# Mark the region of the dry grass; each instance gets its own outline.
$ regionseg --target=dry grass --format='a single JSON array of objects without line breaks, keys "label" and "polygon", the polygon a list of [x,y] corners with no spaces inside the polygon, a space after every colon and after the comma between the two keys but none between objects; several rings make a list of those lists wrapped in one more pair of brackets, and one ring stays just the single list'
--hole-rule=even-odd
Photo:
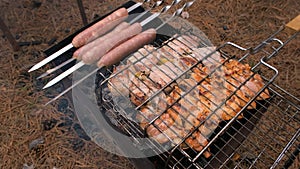
[{"label": "dry grass", "polygon": [[[27,69],[43,58],[42,51],[50,47],[47,43],[53,38],[57,38],[57,42],[78,29],[82,26],[80,17],[75,1],[67,0],[68,1],[41,0],[41,7],[34,8],[32,0],[1,0],[0,5],[0,15],[12,32],[17,38],[19,42],[28,41],[42,41],[40,45],[24,47],[18,52],[14,52],[1,32],[0,47],[0,100],[1,104],[0,109],[0,168],[22,168],[24,164],[32,165],[36,168],[133,168],[127,159],[113,155],[103,150],[90,141],[86,141],[78,137],[72,128],[55,126],[50,130],[45,131],[42,124],[43,121],[53,119],[57,120],[57,125],[65,121],[61,119],[67,115],[57,111],[57,105],[44,107],[43,105],[48,99],[45,94],[57,94],[55,89],[46,92],[36,89],[42,85],[33,79],[44,70],[28,74]],[[255,46],[274,32],[283,24],[300,14],[300,2],[296,0],[238,1],[212,0],[198,0],[189,11],[190,15],[189,20],[206,33],[213,43],[217,45],[230,41],[246,46]],[[282,55],[278,56],[270,61],[281,73],[276,82],[295,95],[300,98],[300,74],[299,64],[300,46],[299,37],[282,51]],[[126,1],[113,0],[95,1],[86,0],[84,3],[89,22],[96,14],[101,16]],[[29,145],[32,141],[40,138],[44,139],[43,143],[30,150]]]}]

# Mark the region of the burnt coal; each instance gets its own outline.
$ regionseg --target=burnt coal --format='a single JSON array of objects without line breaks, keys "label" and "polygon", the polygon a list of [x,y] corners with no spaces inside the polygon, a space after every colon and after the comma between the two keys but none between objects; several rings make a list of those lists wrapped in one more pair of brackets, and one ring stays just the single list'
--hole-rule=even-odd
[{"label": "burnt coal", "polygon": [[75,120],[76,117],[75,116],[74,112],[69,109],[65,109],[67,110],[64,112],[65,115],[74,120]]},{"label": "burnt coal", "polygon": [[75,132],[76,132],[79,137],[87,141],[92,140],[90,138],[85,132],[79,124],[74,124],[73,128]]},{"label": "burnt coal", "polygon": [[42,90],[42,89],[44,85],[43,81],[39,79],[40,80],[35,80],[34,83],[35,88],[38,90]]},{"label": "burnt coal", "polygon": [[72,147],[74,151],[78,151],[82,149],[83,148],[85,144],[83,140],[78,138],[73,138],[75,139],[71,139],[70,138],[69,143],[72,144]]},{"label": "burnt coal", "polygon": [[51,39],[50,39],[47,44],[50,46],[54,44],[57,40],[57,38],[55,37]]},{"label": "burnt coal", "polygon": [[29,46],[34,45],[38,45],[42,44],[42,41],[31,41],[27,42],[18,42],[18,45],[22,47],[23,46]]},{"label": "burnt coal", "polygon": [[55,96],[55,94],[52,94],[54,93],[49,90],[48,90],[46,91],[45,92],[45,96],[50,99],[54,98]]},{"label": "burnt coal", "polygon": [[19,59],[19,55],[15,53],[13,56],[14,59]]},{"label": "burnt coal", "polygon": [[68,107],[69,103],[67,99],[60,99],[58,105],[58,111],[63,112],[63,113],[66,112],[66,111]]},{"label": "burnt coal", "polygon": [[36,0],[32,0],[34,1],[32,3],[34,4],[32,4],[33,8],[39,8],[42,4],[42,2]]},{"label": "burnt coal", "polygon": [[18,40],[22,37],[21,36],[20,34],[16,34],[15,37],[16,40]]},{"label": "burnt coal", "polygon": [[229,30],[228,26],[226,25],[224,25],[223,28],[223,30]]},{"label": "burnt coal", "polygon": [[56,92],[60,93],[64,91],[64,89],[63,85],[59,83],[60,84],[56,84],[55,89]]},{"label": "burnt coal", "polygon": [[95,19],[100,18],[99,14],[94,14],[93,19]]},{"label": "burnt coal", "polygon": [[[34,58],[38,58],[42,55],[38,52],[36,51],[32,51],[34,52],[31,52],[31,54]],[[22,46],[22,45],[25,46],[25,43],[28,45],[31,45],[29,41],[29,43],[26,42],[20,42],[19,45]]]},{"label": "burnt coal", "polygon": [[53,128],[54,128],[57,123],[57,120],[55,119],[49,119],[51,120],[46,120],[42,122],[43,128],[43,129],[47,131],[52,129]]},{"label": "burnt coal", "polygon": [[70,29],[65,29],[65,33],[70,33]]},{"label": "burnt coal", "polygon": [[67,117],[61,117],[60,120],[63,121],[56,126],[61,128],[64,127],[70,129],[73,124],[73,120],[71,118]]}]

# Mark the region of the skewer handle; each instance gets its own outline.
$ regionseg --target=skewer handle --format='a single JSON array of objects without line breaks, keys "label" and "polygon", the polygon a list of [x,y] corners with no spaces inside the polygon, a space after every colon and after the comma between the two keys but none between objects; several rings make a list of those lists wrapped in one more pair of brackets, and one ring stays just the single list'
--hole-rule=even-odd
[{"label": "skewer handle", "polygon": [[300,15],[299,15],[296,17],[291,21],[287,24],[285,25],[288,27],[298,32],[299,30],[300,32]]}]

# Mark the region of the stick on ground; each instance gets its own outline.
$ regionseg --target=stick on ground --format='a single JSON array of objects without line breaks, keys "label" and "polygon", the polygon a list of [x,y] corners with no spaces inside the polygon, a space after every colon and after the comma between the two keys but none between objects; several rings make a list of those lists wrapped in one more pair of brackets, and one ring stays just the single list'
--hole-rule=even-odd
[{"label": "stick on ground", "polygon": [[14,51],[18,51],[20,48],[20,47],[13,36],[12,35],[10,31],[6,25],[5,24],[1,17],[0,18],[0,28],[3,32],[5,36],[6,36],[10,43],[13,48]]}]

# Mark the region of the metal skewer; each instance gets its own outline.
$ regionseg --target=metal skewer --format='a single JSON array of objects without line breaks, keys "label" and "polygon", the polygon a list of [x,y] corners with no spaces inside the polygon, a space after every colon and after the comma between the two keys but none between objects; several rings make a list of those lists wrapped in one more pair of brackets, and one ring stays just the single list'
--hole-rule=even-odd
[{"label": "metal skewer", "polygon": [[[70,58],[70,59],[62,63],[54,68],[48,70],[37,78],[37,80],[49,75],[50,74],[54,72],[62,67],[75,60],[75,58]],[[153,9],[163,4],[165,2],[163,1],[157,1],[151,8],[147,10],[140,14],[128,23],[131,24],[135,22],[142,17],[147,13]],[[181,0],[174,0],[172,3],[172,5],[174,5],[178,4]],[[148,0],[147,2],[149,2]]]},{"label": "metal skewer", "polygon": [[149,0],[144,0],[143,2],[139,2],[129,8],[128,9],[128,13],[143,5],[145,3],[147,3],[151,1]]},{"label": "metal skewer", "polygon": [[76,60],[76,59],[72,57],[73,58],[71,58],[57,66],[53,68],[48,70],[44,73],[35,79],[37,79],[37,80],[47,76],[52,73],[63,67],[68,64],[75,60]]},{"label": "metal skewer", "polygon": [[161,3],[162,5],[164,1],[157,1],[150,9],[146,10],[133,19],[129,22],[131,24],[135,22],[142,17],[151,10],[161,5]]},{"label": "metal skewer", "polygon": [[[50,62],[67,51],[74,47],[72,43],[69,44],[61,49],[57,51],[53,54],[36,64],[27,72],[31,72],[36,70],[48,63]],[[143,2],[137,3],[129,8],[127,9],[128,13],[132,12],[134,10],[139,7],[143,4],[147,2],[150,2],[150,0],[144,0]]]},{"label": "metal skewer", "polygon": [[[45,106],[53,102],[62,96],[66,93],[71,90],[76,86],[89,77],[95,73],[103,67],[99,67],[97,68],[90,73],[86,75],[86,76],[74,83],[69,87],[61,93],[51,100],[45,104]],[[164,25],[171,20],[171,18],[173,18],[177,16],[182,15],[180,14],[184,11],[183,10],[191,6],[195,1],[195,0],[188,2],[183,5],[183,7],[175,11],[174,13],[170,19],[169,19],[156,28],[156,30],[160,29],[162,26],[163,25]],[[78,65],[80,63],[79,61]],[[171,7],[166,7],[169,8]]]},{"label": "metal skewer", "polygon": [[174,17],[181,15],[184,9],[188,8],[193,5],[193,3],[197,0],[193,0],[191,1],[186,3],[180,8],[173,13],[172,17],[171,17],[166,21],[161,24],[161,25],[156,28],[158,30],[162,27],[167,23],[171,21],[173,18],[174,20]]},{"label": "metal skewer", "polygon": [[[66,71],[62,73],[58,76],[46,84],[43,88],[44,89],[45,89],[52,86],[57,83],[61,80],[63,79],[78,69],[85,65],[83,61],[81,61]],[[168,5],[161,9],[161,10],[159,13],[155,13],[150,16],[144,20],[140,23],[142,27],[144,26],[156,18],[160,15],[167,12],[174,4],[170,4],[172,5]],[[179,0],[178,0],[176,1],[181,1]]]}]

